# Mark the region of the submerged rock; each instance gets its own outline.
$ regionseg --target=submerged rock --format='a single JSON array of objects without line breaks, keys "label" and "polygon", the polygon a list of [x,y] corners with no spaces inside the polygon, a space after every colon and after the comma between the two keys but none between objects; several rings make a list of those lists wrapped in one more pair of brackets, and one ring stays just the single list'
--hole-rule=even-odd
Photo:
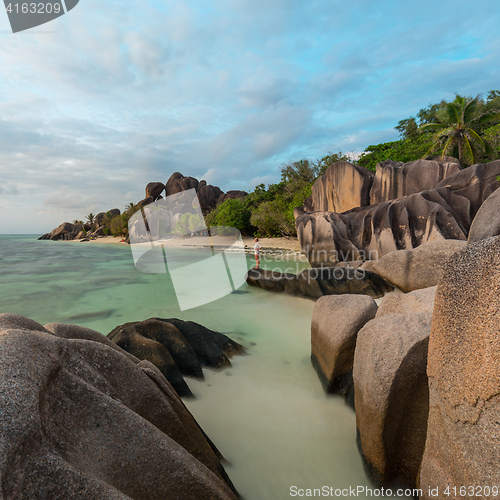
[{"label": "submerged rock", "polygon": [[230,365],[229,357],[244,353],[243,347],[223,334],[213,331],[193,322],[187,322],[176,319],[152,318],[144,321],[128,323],[118,326],[109,333],[107,338],[121,348],[140,359],[148,360],[156,366],[169,381],[180,396],[193,396],[184,379],[183,375],[199,378],[203,378],[202,366],[217,368]]},{"label": "submerged rock", "polygon": [[324,296],[318,299],[314,307],[311,324],[311,359],[326,392],[339,392],[349,398],[348,394],[352,389],[352,372],[357,335],[359,330],[370,320],[374,318],[377,311],[376,303],[371,297],[359,295],[338,295],[334,296]]},{"label": "submerged rock", "polygon": [[145,500],[171,498],[182,500],[194,499],[235,500],[237,495],[220,462],[220,454],[205,436],[170,384],[153,364],[128,356],[97,332],[72,325],[42,325],[18,315],[4,314],[0,316],[0,389],[2,396],[0,403],[0,444],[2,492],[5,497],[23,500],[63,498],[70,500]]},{"label": "submerged rock", "polygon": [[361,294],[377,298],[382,296],[387,292],[392,291],[394,287],[372,272],[346,267],[324,267],[320,268],[313,268],[304,270],[297,275],[260,269],[252,269],[247,272],[247,283],[252,286],[256,286],[271,291],[284,291],[290,294],[313,299],[317,299],[324,295]]}]

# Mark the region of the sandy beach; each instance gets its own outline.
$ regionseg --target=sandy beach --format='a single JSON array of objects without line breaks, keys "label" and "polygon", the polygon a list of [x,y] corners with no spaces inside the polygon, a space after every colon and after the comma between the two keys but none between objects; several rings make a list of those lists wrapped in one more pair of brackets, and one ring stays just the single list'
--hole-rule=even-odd
[{"label": "sandy beach", "polygon": [[[280,238],[259,238],[259,241],[262,246],[262,252],[273,252],[280,250],[290,253],[301,253],[301,248],[297,238],[278,237]],[[188,247],[205,246],[210,244],[210,238],[206,237],[195,237],[191,238],[181,238],[168,240],[168,246],[175,247]],[[115,244],[128,245],[124,242],[122,237],[107,236],[83,242],[89,244]],[[232,242],[229,239],[221,236],[213,236],[211,241],[214,246],[226,246]],[[243,244],[247,250],[252,251],[254,244],[254,239],[251,237],[243,237]],[[80,242],[83,240],[70,240],[74,242]]]}]

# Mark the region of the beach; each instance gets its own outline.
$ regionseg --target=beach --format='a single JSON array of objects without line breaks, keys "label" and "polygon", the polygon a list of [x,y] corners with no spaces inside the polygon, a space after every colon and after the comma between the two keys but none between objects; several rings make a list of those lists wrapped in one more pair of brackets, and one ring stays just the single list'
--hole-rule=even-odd
[{"label": "beach", "polygon": [[[223,247],[231,243],[231,238],[220,236],[207,237],[195,236],[197,237],[179,238],[171,239],[167,240],[170,247],[186,247],[209,246],[211,240],[214,247]],[[276,238],[259,238],[259,241],[262,246],[262,252],[280,250],[287,251],[293,253],[300,253],[301,249],[300,244],[297,238],[285,237],[278,237]],[[91,244],[118,244],[127,245],[122,237],[107,236],[83,242]],[[254,237],[243,237],[243,244],[247,250],[253,251],[254,241]],[[73,242],[82,242],[82,240],[69,240]]]}]

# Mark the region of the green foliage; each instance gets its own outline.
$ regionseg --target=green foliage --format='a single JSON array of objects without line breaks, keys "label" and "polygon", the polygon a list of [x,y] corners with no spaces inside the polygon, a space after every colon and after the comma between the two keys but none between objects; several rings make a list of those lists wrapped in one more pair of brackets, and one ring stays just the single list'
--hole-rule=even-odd
[{"label": "green foliage", "polygon": [[[500,110],[492,108],[485,110],[483,101],[478,98],[470,98],[457,95],[454,101],[447,104],[437,112],[438,118],[437,122],[423,125],[420,130],[434,132],[433,139],[433,145],[429,151],[439,150],[441,155],[449,155],[457,157],[464,163],[472,164],[476,162],[481,155],[488,156],[494,153],[491,144],[480,135],[485,124],[498,120]],[[496,99],[496,95],[492,95],[492,101]]]},{"label": "green foliage", "polygon": [[408,162],[423,158],[432,146],[432,139],[427,135],[424,134],[412,139],[403,139],[396,141],[375,145],[371,145],[366,148],[364,153],[362,153],[357,161],[358,165],[362,166],[370,170],[375,171],[376,163],[390,159],[395,161]]},{"label": "green foliage", "polygon": [[250,234],[251,228],[250,220],[251,212],[246,203],[240,199],[228,199],[221,204],[207,216],[206,221],[207,225],[212,226],[223,226],[234,227],[244,234]]},{"label": "green foliage", "polygon": [[184,213],[179,219],[174,229],[175,233],[182,236],[188,235],[204,229],[204,221],[202,217],[196,214]]},{"label": "green foliage", "polygon": [[[112,217],[110,221],[109,226],[111,232],[113,236],[121,236],[125,234],[124,230],[127,224],[126,224],[123,216],[121,215],[117,215],[113,217]],[[127,222],[128,224],[128,219]]]}]

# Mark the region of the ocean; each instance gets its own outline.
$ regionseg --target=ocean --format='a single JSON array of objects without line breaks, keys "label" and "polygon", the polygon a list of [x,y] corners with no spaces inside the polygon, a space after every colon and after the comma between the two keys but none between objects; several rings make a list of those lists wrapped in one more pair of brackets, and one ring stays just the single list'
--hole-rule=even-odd
[{"label": "ocean", "polygon": [[[325,395],[310,361],[310,329],[313,301],[265,291],[244,284],[236,292],[197,308],[180,311],[169,274],[146,274],[136,271],[129,246],[122,244],[90,244],[70,242],[37,241],[37,235],[0,235],[0,311],[21,314],[41,323],[63,322],[76,324],[94,329],[105,335],[119,324],[155,317],[173,317],[195,321],[229,336],[246,347],[248,355],[232,358],[232,367],[221,371],[204,369],[205,380],[186,379],[196,398],[184,402],[225,457],[227,472],[245,500],[278,500],[298,496],[301,489],[321,489],[339,497],[349,488],[375,488],[366,478],[356,444],[355,415],[341,397]],[[305,267],[305,263],[266,257],[261,267],[299,270]],[[197,262],[197,250],[179,250],[179,262]],[[248,268],[254,265],[253,256],[247,256]],[[360,493],[357,498],[373,497]]]}]

